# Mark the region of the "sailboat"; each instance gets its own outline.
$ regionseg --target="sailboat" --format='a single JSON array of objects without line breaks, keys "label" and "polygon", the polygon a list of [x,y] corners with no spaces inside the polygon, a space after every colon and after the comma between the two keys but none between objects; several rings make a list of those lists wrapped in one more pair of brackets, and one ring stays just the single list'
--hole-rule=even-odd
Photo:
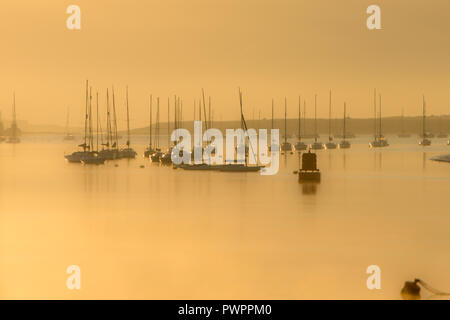
[{"label": "sailboat", "polygon": [[88,126],[88,119],[89,115],[88,113],[89,97],[88,88],[89,84],[87,79],[86,82],[86,89],[85,106],[84,137],[84,141],[82,144],[77,145],[84,150],[82,151],[77,151],[71,154],[63,156],[70,162],[73,163],[80,163],[88,151],[89,153],[89,147],[87,142],[88,132],[87,134]]},{"label": "sailboat", "polygon": [[13,119],[10,130],[10,135],[7,141],[5,142],[9,143],[14,144],[20,143],[19,132],[19,130],[17,126],[16,114],[15,97],[15,92],[13,95]]},{"label": "sailboat", "polygon": [[422,126],[422,139],[423,140],[419,141],[419,145],[424,146],[430,146],[432,141],[427,138],[426,129],[426,105],[424,95],[423,98],[423,109]]},{"label": "sailboat", "polygon": [[70,112],[69,107],[67,112],[66,127],[66,133],[63,139],[65,141],[70,141],[75,139],[75,138],[69,131],[69,122]]},{"label": "sailboat", "polygon": [[97,115],[96,120],[97,121],[96,126],[96,147],[94,151],[94,137],[92,127],[92,105],[91,101],[92,97],[90,94],[89,120],[89,130],[90,134],[89,143],[89,148],[90,152],[85,153],[81,161],[84,165],[97,165],[104,164],[105,158],[99,155],[99,129],[98,100],[98,91],[96,97],[96,111]]},{"label": "sailboat", "polygon": [[307,149],[307,145],[301,140],[302,136],[301,138],[301,98],[299,95],[299,104],[298,109],[299,107],[298,114],[298,142],[294,145],[296,151],[302,151]]},{"label": "sailboat", "polygon": [[[171,156],[172,154],[171,142],[170,137],[171,137],[170,130],[170,98],[168,98],[168,104],[167,108],[168,112],[167,132],[168,142],[168,147],[166,153],[163,154],[161,158],[161,163],[166,165],[170,165],[172,162]],[[176,96],[175,98],[175,113],[176,115],[177,101]]]},{"label": "sailboat", "polygon": [[400,138],[407,138],[411,136],[411,134],[405,132],[404,119],[404,111],[402,108],[401,121],[401,133],[397,136]]},{"label": "sailboat", "polygon": [[336,149],[337,146],[335,142],[333,142],[333,137],[331,134],[331,102],[332,104],[331,97],[331,91],[330,89],[329,102],[329,116],[328,131],[329,135],[328,140],[329,140],[326,144],[326,148],[329,149]]},{"label": "sailboat", "polygon": [[149,145],[146,149],[144,153],[144,157],[148,158],[154,153],[157,151],[154,147],[153,149],[152,132],[152,95],[150,95],[150,119],[149,124],[150,122],[149,129]]},{"label": "sailboat", "polygon": [[382,134],[382,127],[381,106],[381,93],[379,96],[379,127],[377,131],[376,104],[376,89],[374,92],[374,141],[371,142],[370,145],[372,148],[385,147],[389,146],[388,140],[384,138]]},{"label": "sailboat", "polygon": [[160,105],[159,101],[160,101],[158,96],[157,101],[157,106],[156,121],[156,125],[155,132],[156,138],[155,149],[156,151],[150,155],[150,157],[153,163],[159,163],[161,158],[163,154],[159,146],[159,133],[160,125],[159,121],[160,117],[160,109],[159,105]]},{"label": "sailboat", "polygon": [[0,143],[4,141],[5,140],[4,135],[4,128],[1,116],[1,111],[0,113]]},{"label": "sailboat", "polygon": [[351,145],[349,141],[347,140],[346,139],[346,104],[344,101],[344,110],[343,127],[343,139],[339,144],[339,148],[341,149],[345,149],[350,148]]},{"label": "sailboat", "polygon": [[113,131],[111,117],[109,98],[109,89],[107,89],[106,98],[106,109],[107,113],[106,124],[106,143],[102,143],[102,147],[103,147],[101,151],[99,151],[99,155],[107,160],[113,160],[117,158],[118,157],[118,153],[116,148],[115,147],[115,142],[113,142],[114,138],[113,135]]},{"label": "sailboat", "polygon": [[[246,151],[245,155],[245,159],[244,163],[237,163],[221,165],[215,166],[218,170],[226,172],[256,172],[261,170],[265,166],[255,165],[248,165],[248,155]],[[240,111],[241,115],[241,128],[244,132],[248,132],[248,128],[244,117],[243,110],[242,93],[239,88]],[[254,149],[257,147],[253,146],[250,142],[249,151],[254,154],[258,151]],[[240,147],[237,151],[239,152]]]},{"label": "sailboat", "polygon": [[135,150],[130,147],[130,133],[129,116],[129,112],[128,93],[128,85],[126,88],[126,97],[127,117],[127,137],[126,148],[122,149],[120,152],[120,157],[123,158],[133,159],[135,158],[137,154]]},{"label": "sailboat", "polygon": [[292,145],[291,143],[287,141],[287,98],[285,98],[285,116],[284,131],[284,141],[281,146],[281,151],[292,151]]},{"label": "sailboat", "polygon": [[314,121],[315,128],[314,139],[315,139],[314,143],[310,145],[310,149],[315,150],[320,150],[324,148],[324,145],[320,142],[316,141],[318,140],[317,127],[317,93],[315,96],[315,123]]},{"label": "sailboat", "polygon": [[[271,126],[272,131],[274,128],[274,99],[272,99],[272,103]],[[272,143],[269,149],[271,152],[274,151],[279,151],[280,147],[279,144],[276,144],[272,145]]]}]

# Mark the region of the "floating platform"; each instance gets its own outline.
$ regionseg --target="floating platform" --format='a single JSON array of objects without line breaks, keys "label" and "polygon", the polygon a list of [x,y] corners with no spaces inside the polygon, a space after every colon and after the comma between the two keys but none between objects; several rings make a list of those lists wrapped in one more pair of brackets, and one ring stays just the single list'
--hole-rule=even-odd
[{"label": "floating platform", "polygon": [[306,170],[300,170],[298,174],[300,183],[305,182],[320,182],[321,178],[321,174],[319,170],[312,171]]}]

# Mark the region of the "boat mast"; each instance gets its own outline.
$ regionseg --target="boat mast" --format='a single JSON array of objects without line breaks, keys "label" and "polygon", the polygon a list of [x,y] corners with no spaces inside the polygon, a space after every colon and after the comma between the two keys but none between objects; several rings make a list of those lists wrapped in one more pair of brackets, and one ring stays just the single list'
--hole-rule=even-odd
[{"label": "boat mast", "polygon": [[93,100],[92,91],[92,87],[90,87],[90,94],[89,113],[89,123],[90,141],[90,151],[94,151],[94,133],[92,119],[92,98]]},{"label": "boat mast", "polygon": [[314,132],[315,138],[315,142],[317,142],[317,94],[315,94],[315,125],[314,123],[315,130],[315,134]]},{"label": "boat mast", "polygon": [[117,120],[116,113],[115,102],[115,98],[114,87],[112,87],[112,93],[113,103],[113,107],[114,125],[114,134],[115,138],[114,141],[115,148],[118,149],[118,135]]},{"label": "boat mast", "polygon": [[127,113],[127,142],[126,144],[128,148],[130,145],[130,134],[129,117],[129,111],[128,94],[128,85],[126,88],[126,97]]},{"label": "boat mast", "polygon": [[272,97],[272,114],[271,125],[271,129],[274,129],[274,100]]},{"label": "boat mast", "polygon": [[300,142],[301,140],[301,96],[299,96],[298,114],[298,138]]},{"label": "boat mast", "polygon": [[329,137],[329,141],[332,141],[331,132],[331,103],[332,105],[331,96],[331,91],[330,89],[329,96],[329,121],[328,125]]},{"label": "boat mast", "polygon": [[381,94],[379,94],[379,138],[381,141],[382,137],[382,114],[381,116],[382,109],[381,98]]},{"label": "boat mast", "polygon": [[[168,96],[168,103],[167,107],[168,113],[168,120],[167,124],[168,136],[168,150],[170,147],[170,99]],[[176,103],[175,106],[176,108]],[[176,101],[176,98],[175,99]]]},{"label": "boat mast", "polygon": [[422,135],[424,140],[426,137],[426,120],[425,122],[426,116],[426,104],[425,99],[423,94],[423,118],[422,125],[423,131]]},{"label": "boat mast", "polygon": [[107,126],[106,131],[107,129],[107,141],[106,145],[108,148],[112,145],[112,141],[111,122],[110,112],[109,97],[109,90],[107,87],[107,96],[106,94],[107,102]]},{"label": "boat mast", "polygon": [[346,136],[346,104],[344,101],[344,114],[343,129],[343,139],[345,142]]},{"label": "boat mast", "polygon": [[208,128],[208,123],[206,110],[206,106],[204,90],[202,87],[202,93],[203,105],[204,113],[205,127],[206,131]]},{"label": "boat mast", "polygon": [[84,138],[83,151],[86,151],[87,145],[87,128],[88,122],[87,124],[88,118],[88,100],[89,102],[88,93],[88,80],[86,80],[86,93],[85,110],[85,131]]},{"label": "boat mast", "polygon": [[287,144],[287,99],[285,96],[285,144]]},{"label": "boat mast", "polygon": [[98,153],[99,147],[99,111],[98,94],[98,90],[96,93],[96,136],[96,150]]},{"label": "boat mast", "polygon": [[150,95],[150,117],[149,121],[150,119],[149,132],[149,149],[152,149],[152,95]]},{"label": "boat mast", "polygon": [[303,131],[305,136],[306,134],[306,98],[304,101],[303,119],[304,123],[303,121],[304,126],[303,124]]},{"label": "boat mast", "polygon": [[160,109],[160,99],[158,96],[157,101],[157,110],[156,127],[156,138],[157,140],[156,147],[159,148],[159,125]]},{"label": "boat mast", "polygon": [[376,100],[376,89],[374,89],[374,134],[375,142],[378,138],[377,127],[377,117]]}]

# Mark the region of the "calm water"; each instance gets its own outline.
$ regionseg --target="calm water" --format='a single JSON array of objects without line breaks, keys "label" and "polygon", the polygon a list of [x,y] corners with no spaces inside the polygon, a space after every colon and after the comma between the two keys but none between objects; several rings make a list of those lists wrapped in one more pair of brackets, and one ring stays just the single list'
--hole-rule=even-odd
[{"label": "calm water", "polygon": [[[228,299],[307,299],[324,298],[397,299],[404,281],[419,277],[439,289],[450,292],[450,215],[448,203],[450,186],[450,164],[430,161],[429,157],[450,151],[444,139],[434,139],[431,147],[423,149],[416,145],[417,139],[390,139],[391,147],[383,150],[369,150],[369,136],[355,139],[351,150],[326,150],[318,152],[319,167],[322,171],[322,183],[315,188],[300,185],[292,172],[298,168],[297,155],[281,156],[280,173],[269,177],[251,173],[192,172],[153,165],[141,157],[146,143],[145,137],[135,137],[135,149],[140,153],[136,160],[122,160],[95,167],[66,163],[63,156],[76,142],[63,143],[58,136],[25,137],[20,145],[0,144],[0,298],[45,298]],[[66,267],[73,264],[81,266],[82,287],[80,291],[66,289]],[[366,267],[373,264],[381,267],[381,290],[370,291],[366,287]]]}]

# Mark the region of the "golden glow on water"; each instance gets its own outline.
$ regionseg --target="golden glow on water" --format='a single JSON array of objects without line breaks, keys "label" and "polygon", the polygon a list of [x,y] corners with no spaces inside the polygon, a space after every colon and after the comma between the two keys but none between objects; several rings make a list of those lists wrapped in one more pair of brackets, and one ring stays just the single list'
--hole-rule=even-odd
[{"label": "golden glow on water", "polygon": [[[419,277],[441,289],[450,289],[449,263],[450,219],[447,205],[450,176],[449,164],[429,161],[430,157],[448,149],[436,143],[426,154],[414,144],[393,146],[383,150],[370,150],[366,144],[355,145],[349,150],[326,150],[318,152],[319,166],[324,177],[314,193],[300,185],[292,171],[297,169],[297,155],[281,156],[280,173],[267,178],[254,173],[192,172],[154,166],[141,157],[145,144],[137,145],[138,159],[117,161],[119,168],[110,163],[104,166],[90,167],[66,163],[63,159],[64,151],[70,150],[71,145],[53,142],[41,143],[43,137],[18,145],[0,144],[0,298],[55,298],[218,299],[239,299],[358,298],[368,299],[397,298],[404,281]],[[372,264],[380,265],[382,273],[381,290],[372,292],[366,288],[366,267]],[[81,266],[82,289],[71,291],[65,287],[67,265]]]}]

